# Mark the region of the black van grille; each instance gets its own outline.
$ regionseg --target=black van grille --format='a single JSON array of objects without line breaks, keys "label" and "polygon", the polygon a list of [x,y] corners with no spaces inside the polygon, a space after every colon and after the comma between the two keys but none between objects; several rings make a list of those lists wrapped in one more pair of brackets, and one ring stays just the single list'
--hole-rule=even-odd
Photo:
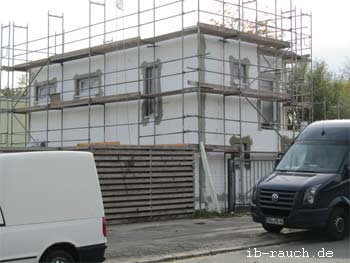
[{"label": "black van grille", "polygon": [[[293,208],[294,202],[296,196],[296,192],[294,191],[273,190],[265,189],[261,189],[260,192],[259,197],[259,201],[260,207],[264,215],[269,216],[271,216],[288,217],[290,213]],[[272,197],[273,193],[278,195],[278,200],[274,201]]]}]

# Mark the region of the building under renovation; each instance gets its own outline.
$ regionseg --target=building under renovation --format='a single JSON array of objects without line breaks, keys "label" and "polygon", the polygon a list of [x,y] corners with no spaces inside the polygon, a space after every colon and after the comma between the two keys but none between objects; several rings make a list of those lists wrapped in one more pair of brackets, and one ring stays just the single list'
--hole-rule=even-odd
[{"label": "building under renovation", "polygon": [[[196,208],[226,209],[232,200],[232,187],[239,192],[233,198],[242,200],[249,197],[250,186],[262,175],[272,169],[272,158],[286,147],[297,134],[301,127],[312,120],[312,83],[308,83],[298,75],[299,69],[311,64],[312,56],[311,16],[296,8],[290,0],[283,1],[267,0],[263,1],[221,0],[165,0],[139,1],[113,2],[114,17],[108,18],[109,2],[89,2],[89,24],[84,27],[64,31],[64,15],[48,14],[48,29],[44,38],[30,39],[27,26],[23,27],[15,24],[1,25],[1,87],[16,88],[14,77],[21,74],[26,75],[27,87],[19,98],[28,100],[25,107],[18,107],[14,98],[10,105],[15,107],[2,110],[0,114],[19,122],[24,115],[28,121],[21,124],[22,131],[2,127],[1,132],[11,137],[15,133],[24,135],[25,143],[21,145],[9,141],[7,147],[70,147],[83,144],[158,145],[190,148],[194,150],[194,177]],[[259,168],[259,161],[270,160],[269,167]],[[95,13],[103,9],[103,17],[96,17]],[[235,175],[235,183],[230,178],[231,173]],[[16,41],[17,34],[23,36]]]}]

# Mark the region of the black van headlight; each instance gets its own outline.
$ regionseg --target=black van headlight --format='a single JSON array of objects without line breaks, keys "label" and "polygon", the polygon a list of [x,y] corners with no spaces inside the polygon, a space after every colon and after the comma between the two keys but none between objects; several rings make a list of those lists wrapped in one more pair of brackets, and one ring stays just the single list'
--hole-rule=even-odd
[{"label": "black van headlight", "polygon": [[256,193],[257,189],[256,184],[253,188],[252,193],[252,200],[251,200],[254,205],[256,202]]},{"label": "black van headlight", "polygon": [[305,192],[304,197],[304,203],[309,205],[313,205],[315,201],[315,196],[319,187],[322,185],[320,184],[318,185],[312,186],[308,188]]}]

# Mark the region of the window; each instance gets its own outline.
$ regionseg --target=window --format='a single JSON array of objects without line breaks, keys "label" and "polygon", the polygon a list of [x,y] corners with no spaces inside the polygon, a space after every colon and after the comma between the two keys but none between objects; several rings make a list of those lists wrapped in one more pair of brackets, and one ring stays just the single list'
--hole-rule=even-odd
[{"label": "window", "polygon": [[[262,101],[261,104],[261,112],[264,117],[265,118],[260,118],[262,119],[262,123],[261,127],[264,129],[272,129],[272,128],[274,124],[277,120],[278,111],[277,108],[277,103],[272,101]],[[269,92],[273,92],[274,88],[274,81],[270,80],[261,80],[261,90]]]},{"label": "window", "polygon": [[35,87],[35,100],[37,103],[41,103],[50,102],[50,98],[49,97],[50,95],[56,93],[56,83],[51,83],[47,84],[47,83],[45,84],[40,84],[36,86]]},{"label": "window", "polygon": [[348,146],[340,144],[330,144],[296,143],[289,149],[280,162],[276,169],[284,171],[285,170],[289,171],[302,172],[329,173],[335,173],[340,171],[345,156],[348,150]]},{"label": "window", "polygon": [[[100,95],[100,91],[101,81],[100,75],[96,76],[89,76],[85,77],[77,78],[76,82],[76,96],[81,98],[82,97],[96,96]],[[90,80],[90,85],[89,83]]]},{"label": "window", "polygon": [[[159,79],[158,75],[159,71],[159,67],[157,65],[153,65],[146,68],[146,77],[145,90],[146,94],[153,94],[157,92],[159,83]],[[156,99],[154,98],[148,98],[146,103],[146,114],[144,115],[149,116],[153,115],[156,111]]]},{"label": "window", "polygon": [[248,69],[247,65],[242,63],[236,62],[234,62],[233,65],[233,74],[234,84],[240,85],[240,78],[241,80],[241,85],[243,86],[247,86],[248,84]]}]

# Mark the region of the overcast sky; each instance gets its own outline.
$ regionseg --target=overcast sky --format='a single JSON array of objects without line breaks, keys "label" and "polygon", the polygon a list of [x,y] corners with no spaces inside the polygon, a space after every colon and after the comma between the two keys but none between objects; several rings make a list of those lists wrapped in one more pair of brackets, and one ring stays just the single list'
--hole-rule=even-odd
[{"label": "overcast sky", "polygon": [[[350,18],[349,14],[350,8],[350,0],[334,0],[330,1],[322,0],[292,0],[298,9],[303,9],[304,12],[312,12],[313,16],[313,45],[314,59],[316,58],[325,60],[333,71],[338,71],[346,61],[346,57],[350,57],[350,32],[348,28],[350,24]],[[30,32],[30,37],[46,36],[47,32],[47,14],[48,10],[55,14],[65,13],[65,30],[88,25],[88,0],[0,0],[0,23],[6,24],[10,21],[15,21],[17,25],[24,25],[29,24]],[[115,12],[112,7],[115,9],[115,0],[106,0],[108,4],[108,16],[111,17],[111,13]],[[100,18],[102,14],[102,9],[94,7],[93,11],[99,13]],[[152,0],[142,0],[143,3],[152,3]],[[288,4],[290,0],[278,0],[278,2],[284,2]],[[124,0],[124,5],[133,1],[131,0]],[[163,2],[170,2],[170,0],[159,0]],[[201,0],[205,5],[205,0]]]}]

